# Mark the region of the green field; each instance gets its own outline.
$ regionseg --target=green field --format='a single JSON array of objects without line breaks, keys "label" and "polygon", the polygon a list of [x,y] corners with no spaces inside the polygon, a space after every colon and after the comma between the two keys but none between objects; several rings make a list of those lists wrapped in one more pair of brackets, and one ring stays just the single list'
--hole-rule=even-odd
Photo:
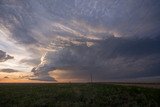
[{"label": "green field", "polygon": [[160,89],[149,88],[145,88],[132,86],[125,86],[106,84],[88,84],[90,83],[82,84],[72,84],[68,83],[64,84],[60,84],[56,83],[58,84],[0,84],[0,107],[33,107],[37,106],[54,107],[160,107]]}]

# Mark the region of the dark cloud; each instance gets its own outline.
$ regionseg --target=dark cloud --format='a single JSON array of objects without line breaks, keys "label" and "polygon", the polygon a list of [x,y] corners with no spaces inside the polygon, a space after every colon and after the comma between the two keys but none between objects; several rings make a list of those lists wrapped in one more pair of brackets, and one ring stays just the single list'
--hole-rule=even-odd
[{"label": "dark cloud", "polygon": [[153,39],[147,38],[143,39],[137,38],[120,38],[112,37],[105,40],[96,41],[95,45],[89,47],[85,44],[83,45],[72,45],[64,48],[56,52],[47,52],[43,57],[41,62],[37,67],[32,70],[36,75],[48,75],[48,72],[53,71],[57,69],[63,70],[65,71],[65,75],[61,74],[60,75],[65,78],[66,78],[67,73],[68,74],[70,78],[84,78],[91,73],[96,77],[94,77],[97,81],[100,80],[114,79],[127,78],[143,77],[160,75],[159,69],[160,69],[158,65],[160,62],[159,57],[160,59],[160,50],[159,52],[160,46],[160,39],[155,38]]},{"label": "dark cloud", "polygon": [[10,78],[7,76],[3,77],[6,78]]},{"label": "dark cloud", "polygon": [[[58,69],[67,69],[65,73],[69,73],[69,77],[82,78],[86,75],[91,72],[96,76],[97,80],[104,80],[108,78],[129,78],[159,75],[159,70],[160,42],[159,36],[160,32],[159,28],[160,28],[160,0],[107,0],[56,0],[23,0],[19,1],[1,0],[0,3],[0,29],[2,26],[2,33],[8,30],[7,39],[11,39],[18,44],[25,46],[25,49],[29,51],[34,58],[20,60],[20,63],[24,63],[34,65],[39,62],[37,59],[42,53],[47,52],[42,56],[40,64],[31,70],[41,80],[54,80],[49,74],[49,72]],[[8,55],[6,59],[11,59],[12,57]],[[3,58],[3,54],[0,54]]]},{"label": "dark cloud", "polygon": [[19,72],[20,72],[20,71],[8,68],[4,69],[0,69],[0,72],[10,73]]},{"label": "dark cloud", "polygon": [[13,59],[14,57],[7,54],[5,54],[7,53],[1,50],[0,51],[0,62],[3,62],[10,59]]},{"label": "dark cloud", "polygon": [[31,77],[27,79],[32,80],[47,81],[51,81],[54,82],[52,81],[56,82],[56,80],[52,77],[48,75],[35,75],[38,77]]},{"label": "dark cloud", "polygon": [[138,57],[144,57],[148,55],[154,54],[157,53],[155,54],[160,54],[160,38],[158,37],[152,39],[150,38],[122,38],[124,37],[120,38],[113,38],[115,37],[104,40],[98,44],[95,48],[103,50],[102,54],[101,52],[100,55],[101,57],[102,55],[102,59],[105,55],[110,56],[106,58],[110,58],[117,57],[119,56],[128,57],[132,56],[131,57],[135,56]]}]

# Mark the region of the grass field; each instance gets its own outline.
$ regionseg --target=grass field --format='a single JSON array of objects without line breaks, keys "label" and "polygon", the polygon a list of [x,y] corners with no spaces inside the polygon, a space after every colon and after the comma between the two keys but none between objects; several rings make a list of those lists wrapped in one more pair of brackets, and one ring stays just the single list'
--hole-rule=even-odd
[{"label": "grass field", "polygon": [[88,84],[90,83],[82,84],[60,84],[56,83],[58,84],[0,84],[0,107],[32,107],[36,106],[55,107],[160,107],[160,89],[131,86],[126,86],[107,84]]}]

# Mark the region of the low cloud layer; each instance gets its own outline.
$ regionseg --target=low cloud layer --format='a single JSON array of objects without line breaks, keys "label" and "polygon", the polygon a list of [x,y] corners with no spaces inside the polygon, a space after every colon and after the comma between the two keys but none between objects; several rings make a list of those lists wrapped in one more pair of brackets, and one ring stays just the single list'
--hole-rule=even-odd
[{"label": "low cloud layer", "polygon": [[14,57],[7,54],[5,54],[7,53],[1,50],[0,51],[0,62],[4,62],[10,59],[13,59]]},{"label": "low cloud layer", "polygon": [[0,72],[10,73],[19,72],[20,72],[20,71],[8,68],[4,69],[0,69]]}]

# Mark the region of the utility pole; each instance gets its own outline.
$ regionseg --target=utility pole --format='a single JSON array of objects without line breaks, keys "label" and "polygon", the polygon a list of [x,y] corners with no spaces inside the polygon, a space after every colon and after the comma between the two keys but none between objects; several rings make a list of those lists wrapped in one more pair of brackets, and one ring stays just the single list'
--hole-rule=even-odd
[{"label": "utility pole", "polygon": [[92,84],[92,73],[90,71],[90,81]]}]

